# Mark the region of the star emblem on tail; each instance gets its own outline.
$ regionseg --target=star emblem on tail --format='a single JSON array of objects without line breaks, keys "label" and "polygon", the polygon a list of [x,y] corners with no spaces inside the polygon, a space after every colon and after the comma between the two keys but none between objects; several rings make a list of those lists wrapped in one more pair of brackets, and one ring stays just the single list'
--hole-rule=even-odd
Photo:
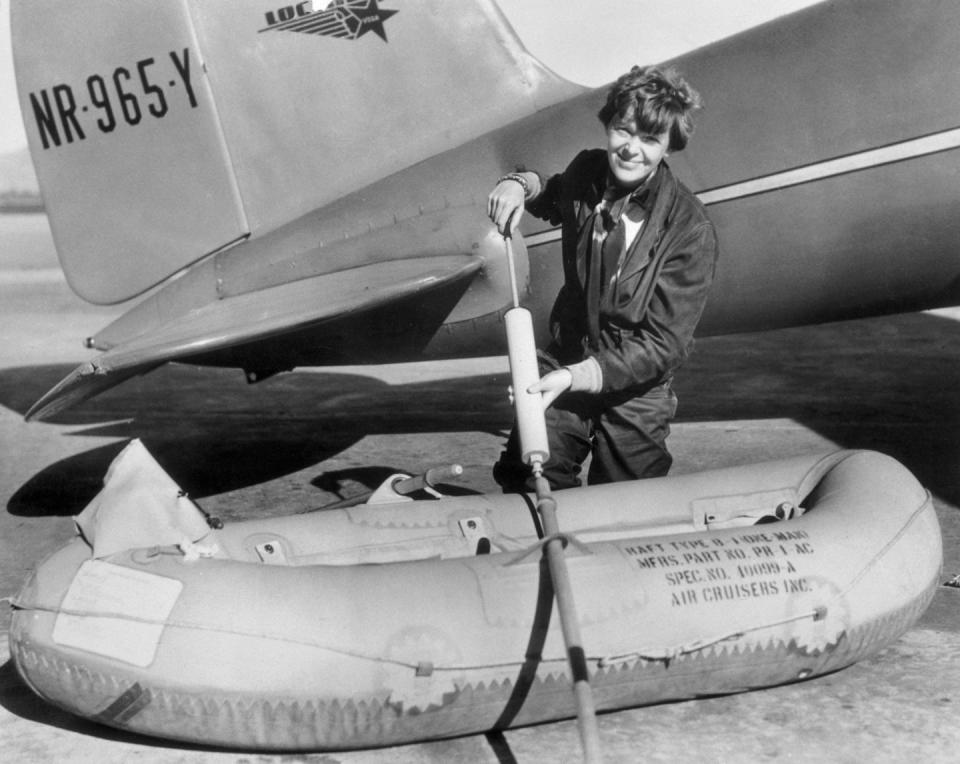
[{"label": "star emblem on tail", "polygon": [[307,4],[302,3],[296,7],[266,14],[268,26],[260,31],[285,31],[327,36],[351,40],[356,40],[371,31],[386,42],[387,38],[383,23],[398,11],[379,8],[378,0],[334,0],[321,11],[303,11]]}]

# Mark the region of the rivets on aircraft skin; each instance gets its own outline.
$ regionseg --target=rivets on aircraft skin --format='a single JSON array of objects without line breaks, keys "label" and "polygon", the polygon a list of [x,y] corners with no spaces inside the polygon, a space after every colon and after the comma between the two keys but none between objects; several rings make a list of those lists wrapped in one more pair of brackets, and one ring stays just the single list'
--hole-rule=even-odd
[{"label": "rivets on aircraft skin", "polygon": [[216,295],[221,299],[224,295],[224,282],[221,274],[223,270],[223,262],[222,258],[219,254],[214,256],[213,261],[213,266],[215,277],[215,287]]}]

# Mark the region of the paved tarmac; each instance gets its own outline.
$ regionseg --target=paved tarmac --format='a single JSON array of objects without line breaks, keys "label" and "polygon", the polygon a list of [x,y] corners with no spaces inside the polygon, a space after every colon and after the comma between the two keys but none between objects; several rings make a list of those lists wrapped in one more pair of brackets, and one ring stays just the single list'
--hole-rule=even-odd
[{"label": "paved tarmac", "polygon": [[[248,387],[240,372],[169,366],[121,386],[48,422],[25,424],[22,412],[87,355],[80,341],[119,313],[119,309],[89,307],[71,294],[57,270],[42,225],[28,243],[41,253],[24,262],[22,241],[0,237],[0,597],[14,594],[34,564],[73,535],[72,518],[96,492],[108,463],[132,437],[141,438],[164,468],[208,510],[226,519],[288,513],[358,493],[394,471],[416,472],[454,459],[465,467],[462,490],[493,491],[489,472],[510,421],[505,358],[361,368],[303,369]],[[932,492],[945,539],[944,583],[960,571],[960,310],[938,314],[913,314],[701,341],[679,380],[680,410],[671,440],[676,474],[836,448],[871,448],[890,454],[907,465]],[[788,687],[605,714],[599,718],[601,742],[609,762],[848,762],[955,761],[960,747],[960,589],[942,586],[918,626],[876,656],[835,674]],[[344,762],[578,762],[581,753],[574,721],[423,745],[339,754],[269,755],[182,746],[126,734],[76,719],[39,701],[20,681],[6,651],[7,611],[0,613],[0,760],[22,762]]]}]

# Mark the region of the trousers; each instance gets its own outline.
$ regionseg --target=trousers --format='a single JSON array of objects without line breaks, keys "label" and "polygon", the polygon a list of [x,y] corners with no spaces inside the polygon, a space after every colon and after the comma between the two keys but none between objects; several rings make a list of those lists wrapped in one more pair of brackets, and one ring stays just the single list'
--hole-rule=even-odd
[{"label": "trousers", "polygon": [[[543,471],[552,489],[579,487],[582,483],[580,477],[583,462],[592,454],[587,480],[590,485],[667,475],[673,460],[666,446],[671,421],[676,414],[677,399],[668,381],[641,394],[600,394],[568,393],[561,395],[545,413],[550,454]],[[493,470],[494,479],[507,492],[517,491],[530,492],[536,490],[530,467],[522,461],[518,430],[515,423],[504,449]]]}]

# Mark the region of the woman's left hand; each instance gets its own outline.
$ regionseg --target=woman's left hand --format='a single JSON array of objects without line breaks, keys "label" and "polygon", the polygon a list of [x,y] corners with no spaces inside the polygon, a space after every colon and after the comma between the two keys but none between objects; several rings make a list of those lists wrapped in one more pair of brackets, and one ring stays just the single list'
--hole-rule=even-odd
[{"label": "woman's left hand", "polygon": [[545,374],[540,380],[529,387],[527,392],[532,394],[538,392],[543,394],[543,408],[546,409],[563,393],[567,391],[571,386],[573,381],[573,376],[569,369],[562,368]]}]

